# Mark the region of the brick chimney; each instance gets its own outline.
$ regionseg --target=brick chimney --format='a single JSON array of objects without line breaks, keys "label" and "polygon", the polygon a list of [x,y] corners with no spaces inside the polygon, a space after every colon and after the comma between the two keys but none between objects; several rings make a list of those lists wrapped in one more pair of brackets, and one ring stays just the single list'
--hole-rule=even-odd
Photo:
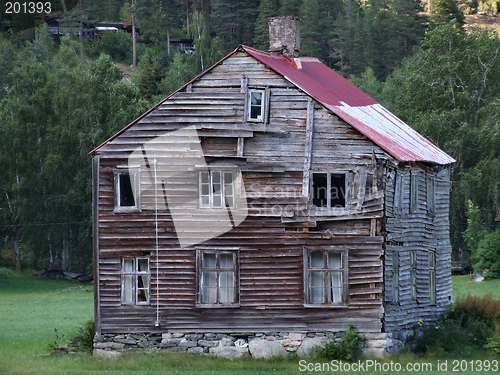
[{"label": "brick chimney", "polygon": [[300,50],[300,18],[292,16],[287,16],[285,17],[271,17],[268,19],[269,25],[269,40],[270,44],[269,48],[269,52],[282,54],[286,54],[291,57],[297,57]]}]

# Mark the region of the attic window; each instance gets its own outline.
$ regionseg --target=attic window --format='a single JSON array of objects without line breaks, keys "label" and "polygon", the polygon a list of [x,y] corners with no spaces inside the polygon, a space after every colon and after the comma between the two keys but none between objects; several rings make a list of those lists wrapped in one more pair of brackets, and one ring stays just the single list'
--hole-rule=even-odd
[{"label": "attic window", "polygon": [[313,206],[324,208],[345,207],[346,203],[346,173],[317,172],[313,172],[311,180],[311,202]]},{"label": "attic window", "polygon": [[269,108],[269,89],[248,89],[246,99],[246,117],[247,121],[252,122],[260,122],[267,123],[268,112]]},{"label": "attic window", "polygon": [[115,212],[125,213],[126,212],[137,212],[140,210],[139,197],[138,190],[139,192],[139,169],[127,169],[118,169],[114,171],[115,189]]}]

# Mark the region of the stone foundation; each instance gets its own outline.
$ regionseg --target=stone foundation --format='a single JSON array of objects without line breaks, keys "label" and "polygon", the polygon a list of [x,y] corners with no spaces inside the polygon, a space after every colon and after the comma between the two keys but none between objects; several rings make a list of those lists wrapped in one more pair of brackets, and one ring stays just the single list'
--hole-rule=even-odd
[{"label": "stone foundation", "polygon": [[[276,356],[285,356],[291,353],[295,353],[300,357],[308,356],[311,352],[312,348],[323,343],[327,337],[333,337],[340,338],[343,333],[321,332],[263,332],[261,333],[161,333],[116,335],[108,334],[95,336],[94,343],[94,354],[110,357],[118,355],[120,351],[134,349],[155,349],[173,352],[184,352],[203,355],[213,355],[232,359],[247,356],[251,356],[255,358],[268,358]],[[391,334],[383,333],[369,333],[364,334],[367,347],[363,352],[369,356],[382,357],[391,352],[396,352],[399,345],[399,340],[393,340]]]}]

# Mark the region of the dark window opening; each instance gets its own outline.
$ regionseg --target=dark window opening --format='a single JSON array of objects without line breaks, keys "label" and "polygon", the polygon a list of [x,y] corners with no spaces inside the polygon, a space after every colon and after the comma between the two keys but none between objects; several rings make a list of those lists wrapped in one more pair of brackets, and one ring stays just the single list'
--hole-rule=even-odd
[{"label": "dark window opening", "polygon": [[331,202],[330,207],[340,206],[345,207],[345,174],[331,174],[331,190],[330,188]]},{"label": "dark window opening", "polygon": [[314,206],[319,207],[328,207],[327,193],[328,185],[327,173],[314,173],[313,176],[312,202]]},{"label": "dark window opening", "polygon": [[313,206],[320,207],[334,208],[335,207],[345,207],[346,203],[346,174],[321,173],[312,173],[312,182],[311,191],[312,197],[311,201]]},{"label": "dark window opening", "polygon": [[119,192],[120,190],[119,199],[119,206],[124,207],[122,206],[132,207],[136,205],[132,187],[131,177],[129,173],[121,173],[117,176],[119,176]]}]

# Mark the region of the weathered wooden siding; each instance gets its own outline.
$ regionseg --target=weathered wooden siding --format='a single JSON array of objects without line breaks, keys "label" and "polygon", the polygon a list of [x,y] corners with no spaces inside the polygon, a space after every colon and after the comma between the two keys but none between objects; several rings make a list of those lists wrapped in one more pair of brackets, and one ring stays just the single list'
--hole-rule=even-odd
[{"label": "weathered wooden siding", "polygon": [[[361,332],[381,332],[383,314],[384,166],[389,156],[358,132],[314,102],[284,79],[244,53],[235,55],[162,104],[151,113],[112,141],[99,149],[98,200],[97,232],[100,315],[100,332],[149,332],[153,330],[158,307],[162,330],[177,331],[265,331],[277,329],[324,330],[345,330],[348,322],[354,323]],[[119,214],[114,212],[113,170],[119,166],[127,166],[127,156],[142,144],[164,134],[191,125],[196,126],[207,163],[226,161],[238,166],[242,170],[250,214],[243,223],[228,233],[204,242],[201,246],[218,249],[239,247],[240,304],[238,308],[196,308],[196,246],[181,249],[169,211],[159,211],[159,249],[156,253],[154,211],[146,207],[139,213]],[[304,302],[303,248],[348,248],[349,269],[348,306],[339,308],[305,308]],[[304,178],[308,171],[348,171],[350,182],[347,209],[335,215],[308,211],[307,206],[309,198],[304,189]],[[151,260],[152,297],[150,306],[120,305],[120,258],[131,255],[149,255]],[[269,88],[271,97],[269,123],[244,122],[245,85]],[[312,134],[310,146],[306,145],[308,120]],[[303,163],[309,152],[310,162],[308,166]]]},{"label": "weathered wooden siding", "polygon": [[[449,167],[438,167],[432,168],[414,165],[409,168],[401,167],[396,171],[404,177],[404,192],[403,207],[401,211],[394,210],[395,169],[390,169],[388,174],[386,196],[386,222],[387,240],[385,262],[386,287],[385,328],[386,332],[395,332],[405,328],[410,330],[421,320],[425,322],[434,319],[448,308],[452,300],[451,271],[451,247],[449,237],[449,192],[450,188]],[[436,303],[431,303],[429,296],[429,250],[435,250],[436,256]],[[399,252],[399,301],[393,301],[391,295],[393,267],[392,260],[392,252]],[[426,177],[429,173],[434,176],[435,190],[435,213],[429,212],[427,204]],[[410,251],[415,251],[417,260],[416,268],[417,275],[416,279],[417,299],[413,299],[411,294],[410,279]],[[411,190],[410,183],[412,173],[418,173],[418,205],[416,209],[410,209]]]}]

